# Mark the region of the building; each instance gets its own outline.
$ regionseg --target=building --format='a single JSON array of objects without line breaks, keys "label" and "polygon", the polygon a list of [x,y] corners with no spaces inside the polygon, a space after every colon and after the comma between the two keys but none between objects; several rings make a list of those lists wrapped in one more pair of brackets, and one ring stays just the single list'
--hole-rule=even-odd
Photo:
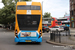
[{"label": "building", "polygon": [[70,0],[70,26],[71,28],[75,28],[75,0]]},{"label": "building", "polygon": [[67,21],[70,21],[70,14],[65,13],[64,18],[67,18]]},{"label": "building", "polygon": [[43,18],[42,21],[42,25],[46,25],[50,26],[51,24],[51,18]]}]

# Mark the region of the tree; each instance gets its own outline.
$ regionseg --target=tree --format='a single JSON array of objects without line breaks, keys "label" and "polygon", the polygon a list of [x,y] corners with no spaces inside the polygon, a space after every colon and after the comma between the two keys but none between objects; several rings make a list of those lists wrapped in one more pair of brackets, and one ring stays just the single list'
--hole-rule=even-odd
[{"label": "tree", "polygon": [[10,5],[11,4],[13,0],[2,0],[2,2],[6,7],[6,5]]},{"label": "tree", "polygon": [[9,23],[10,24],[14,22],[15,20],[15,3],[12,2],[12,0],[2,0],[2,1],[4,5],[5,6],[1,9],[0,10],[0,23],[6,25]]},{"label": "tree", "polygon": [[[10,5],[11,4],[13,0],[6,0],[2,0],[2,2],[4,5],[8,5],[9,4]],[[22,1],[32,1],[30,0],[21,0]],[[16,4],[17,1],[20,1],[18,0],[14,0]]]},{"label": "tree", "polygon": [[[10,24],[15,22],[15,8],[16,10],[15,6],[16,2],[20,0],[14,0],[14,3],[13,1],[12,3],[13,0],[2,0],[2,2],[4,5],[5,6],[1,9],[0,10],[0,23],[6,25],[9,23]],[[22,0],[25,1],[31,1],[29,0]]]},{"label": "tree", "polygon": [[[2,2],[4,5],[5,6],[1,9],[0,10],[0,23],[6,25],[9,23],[10,24],[15,22],[15,8],[16,10],[15,6],[16,2],[20,0],[14,0],[14,3],[13,1],[12,3],[13,0],[2,0]],[[32,1],[30,0],[21,0],[24,1]]]},{"label": "tree", "polygon": [[15,7],[14,9],[15,5],[14,3],[11,3],[11,5],[7,5],[1,9],[0,10],[0,23],[5,25],[9,23],[13,23],[15,18]]},{"label": "tree", "polygon": [[43,16],[43,18],[51,18],[52,17],[50,13],[46,12],[45,12]]}]

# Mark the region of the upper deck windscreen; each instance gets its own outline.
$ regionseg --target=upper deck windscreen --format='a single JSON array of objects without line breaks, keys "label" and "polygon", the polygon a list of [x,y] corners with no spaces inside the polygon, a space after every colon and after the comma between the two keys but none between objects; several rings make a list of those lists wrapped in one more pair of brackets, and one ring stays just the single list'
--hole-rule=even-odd
[{"label": "upper deck windscreen", "polygon": [[40,6],[28,5],[18,5],[17,8],[17,10],[40,10],[41,9]]}]

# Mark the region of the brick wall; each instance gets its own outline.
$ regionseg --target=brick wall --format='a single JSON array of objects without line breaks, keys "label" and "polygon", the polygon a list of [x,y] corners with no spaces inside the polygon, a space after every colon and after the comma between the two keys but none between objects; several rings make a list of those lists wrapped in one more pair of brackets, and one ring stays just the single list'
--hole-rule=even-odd
[{"label": "brick wall", "polygon": [[[75,0],[70,0],[70,25],[71,23],[70,27],[73,27],[72,23],[74,22],[74,29],[75,27]],[[73,17],[73,21],[72,19]]]}]

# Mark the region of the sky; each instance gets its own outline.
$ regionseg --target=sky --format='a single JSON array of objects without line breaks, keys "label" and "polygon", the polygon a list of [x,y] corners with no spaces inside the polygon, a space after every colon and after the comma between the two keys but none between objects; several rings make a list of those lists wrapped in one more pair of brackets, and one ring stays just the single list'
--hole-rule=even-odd
[{"label": "sky", "polygon": [[[54,17],[58,18],[63,17],[65,13],[68,13],[68,15],[70,10],[69,7],[70,7],[69,4],[69,0],[33,0],[31,1],[41,2],[42,3],[43,1],[43,16],[45,12],[50,12],[52,17]],[[2,0],[0,0],[0,9],[1,8],[4,6],[3,3],[1,3]]]}]

